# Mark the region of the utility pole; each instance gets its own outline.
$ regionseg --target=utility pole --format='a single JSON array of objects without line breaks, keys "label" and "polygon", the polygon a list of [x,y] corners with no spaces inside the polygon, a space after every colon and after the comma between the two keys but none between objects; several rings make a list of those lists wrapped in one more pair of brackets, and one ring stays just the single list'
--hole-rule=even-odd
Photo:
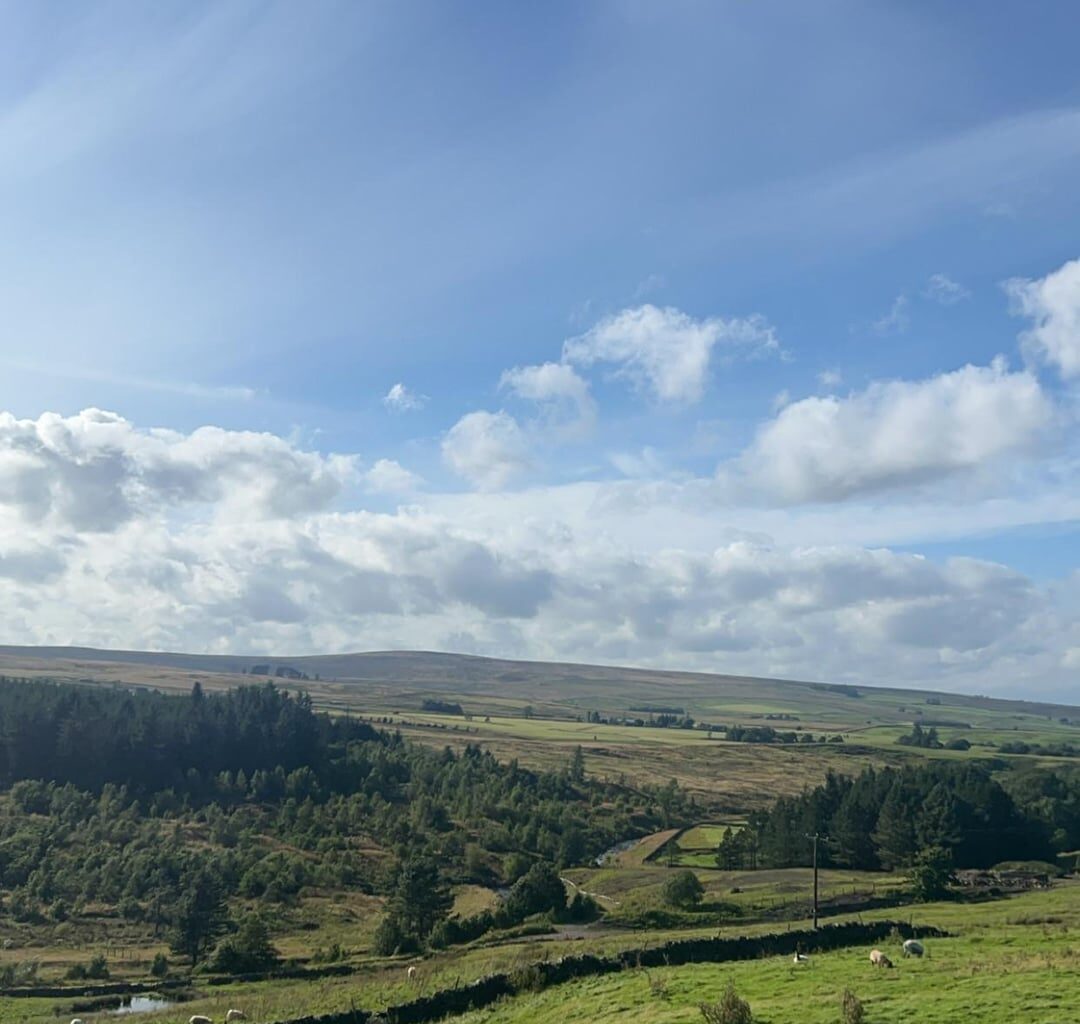
[{"label": "utility pole", "polygon": [[819,892],[818,869],[818,842],[829,838],[816,832],[813,834],[806,834],[806,838],[810,839],[813,844],[813,928],[816,932],[818,928]]}]

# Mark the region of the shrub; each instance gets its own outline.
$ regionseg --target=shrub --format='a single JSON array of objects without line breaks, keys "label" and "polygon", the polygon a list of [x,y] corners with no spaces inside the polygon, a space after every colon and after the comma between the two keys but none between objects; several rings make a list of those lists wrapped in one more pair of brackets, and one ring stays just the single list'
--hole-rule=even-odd
[{"label": "shrub", "polygon": [[669,998],[668,984],[664,977],[660,975],[654,975],[646,971],[646,976],[648,981],[650,992],[653,998],[661,1000],[665,1000]]},{"label": "shrub", "polygon": [[948,894],[948,888],[952,875],[952,856],[949,850],[938,847],[928,847],[918,853],[910,872],[913,894],[917,900],[925,902],[945,898]]},{"label": "shrub", "polygon": [[156,978],[163,978],[167,976],[169,972],[169,962],[165,954],[159,951],[155,956],[151,965],[150,970],[151,975]]},{"label": "shrub", "polygon": [[27,962],[13,962],[0,965],[0,987],[7,988],[33,984],[37,980],[38,966],[37,960]]},{"label": "shrub", "polygon": [[539,964],[532,963],[520,966],[511,971],[509,980],[516,993],[541,991],[544,985],[544,976]]},{"label": "shrub", "polygon": [[280,961],[280,955],[271,943],[265,923],[258,916],[252,915],[244,920],[235,934],[223,939],[214,952],[209,964],[210,970],[224,973],[237,974],[261,972],[273,969]]},{"label": "shrub", "polygon": [[339,962],[345,959],[346,955],[345,951],[337,941],[328,947],[318,946],[314,952],[312,959],[317,963],[334,963]]},{"label": "shrub", "polygon": [[665,903],[671,906],[689,908],[696,906],[700,901],[704,893],[704,888],[694,872],[688,869],[677,871],[664,885],[662,895]]},{"label": "shrub", "polygon": [[88,979],[101,980],[105,980],[109,978],[110,974],[105,956],[99,954],[92,958],[86,968],[86,976]]},{"label": "shrub", "polygon": [[861,1001],[851,990],[845,989],[842,996],[841,1005],[841,1018],[842,1024],[864,1024],[865,1018],[865,1011]]},{"label": "shrub", "polygon": [[737,995],[733,981],[729,981],[726,989],[719,1002],[712,1004],[700,1004],[700,1011],[707,1024],[752,1024],[752,1013],[749,1003]]},{"label": "shrub", "polygon": [[385,956],[393,955],[399,952],[416,952],[419,947],[415,937],[406,932],[397,918],[391,914],[387,914],[376,929],[373,940],[373,951],[376,955]]}]

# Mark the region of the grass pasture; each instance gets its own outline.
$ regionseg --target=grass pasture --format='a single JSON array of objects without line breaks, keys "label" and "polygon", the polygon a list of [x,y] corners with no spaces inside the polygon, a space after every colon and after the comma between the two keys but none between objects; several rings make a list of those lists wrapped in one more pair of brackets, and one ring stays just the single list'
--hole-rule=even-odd
[{"label": "grass pasture", "polygon": [[458,1017],[459,1024],[522,1024],[542,1020],[612,1024],[630,1019],[648,1024],[700,1021],[697,1005],[718,1000],[730,979],[750,1005],[759,1024],[833,1024],[840,1020],[841,994],[849,988],[864,1002],[867,1024],[1000,1024],[1014,1021],[1026,1024],[1064,1024],[1077,1019],[1080,967],[1076,930],[1080,925],[1080,887],[1075,883],[1049,893],[1032,893],[1003,903],[972,906],[938,905],[917,908],[915,919],[950,927],[956,937],[931,941],[926,959],[902,959],[899,948],[885,947],[897,966],[892,970],[874,968],[868,961],[869,947],[846,949],[812,956],[809,966],[794,966],[786,957],[719,965],[706,964],[636,971],[582,980],[508,1001],[495,1008]]},{"label": "grass pasture", "polygon": [[[938,1024],[1072,1024],[1080,981],[1080,882],[1063,882],[1050,889],[983,904],[941,903],[905,908],[902,917],[951,931],[952,938],[930,940],[925,960],[902,960],[897,948],[882,944],[897,962],[894,971],[875,969],[867,960],[869,948],[855,947],[812,956],[810,967],[794,967],[786,957],[648,970],[632,969],[614,975],[585,979],[512,999],[485,1010],[452,1018],[456,1024],[525,1024],[545,1020],[606,1024],[628,1020],[659,1024],[699,1021],[698,1003],[717,999],[730,978],[752,1005],[758,1024],[837,1024],[841,991],[849,987],[866,1004],[867,1024],[909,1024],[914,1020]],[[228,1007],[242,1007],[253,1020],[269,1024],[311,1014],[338,1012],[354,1007],[378,1009],[481,976],[588,949],[602,954],[660,943],[674,937],[715,934],[714,928],[642,933],[601,930],[579,939],[526,940],[501,946],[469,948],[420,960],[378,964],[359,962],[353,975],[309,981],[287,980],[200,988],[201,997],[157,1012],[117,1018],[102,1011],[78,1014],[89,1024],[123,1020],[140,1024],[182,1024],[195,1012],[220,1020]],[[70,1002],[54,999],[18,999],[0,996],[0,1024],[54,1024],[59,1016],[73,1016]],[[724,928],[726,934],[751,934],[776,928],[776,924]],[[896,908],[863,914],[864,920],[900,917]],[[419,965],[419,979],[410,985],[404,974],[409,962]]]}]

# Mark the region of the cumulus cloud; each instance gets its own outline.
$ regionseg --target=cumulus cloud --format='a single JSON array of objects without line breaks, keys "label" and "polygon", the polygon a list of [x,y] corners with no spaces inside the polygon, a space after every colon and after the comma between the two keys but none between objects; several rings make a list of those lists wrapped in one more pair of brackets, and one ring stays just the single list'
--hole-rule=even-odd
[{"label": "cumulus cloud", "polygon": [[968,366],[927,380],[878,382],[847,397],[812,397],[788,405],[760,429],[754,441],[734,466],[725,467],[723,472],[746,480],[782,501],[836,501],[856,495],[918,484],[981,467],[998,457],[1035,448],[1051,425],[1055,411],[1031,372],[1010,372],[1002,358],[988,367]]},{"label": "cumulus cloud", "polygon": [[760,316],[737,319],[708,318],[696,319],[673,307],[660,308],[647,304],[624,310],[602,320],[587,332],[564,343],[563,362],[587,367],[600,363],[615,364],[618,372],[663,402],[688,405],[700,401],[706,386],[713,350],[720,345],[729,356],[739,355],[747,357],[779,352],[780,347],[773,328]]},{"label": "cumulus cloud", "polygon": [[1056,367],[1065,379],[1080,377],[1080,258],[1066,263],[1055,271],[1040,279],[1013,278],[1004,284],[1016,313],[1029,317],[1035,324],[1020,336],[1026,353],[1038,360]]},{"label": "cumulus cloud", "polygon": [[354,474],[353,458],[301,451],[276,435],[202,427],[188,434],[165,430],[141,431],[116,414],[90,408],[70,418],[47,412],[36,420],[17,419],[8,413],[0,414],[0,507],[15,511],[27,522],[49,521],[78,530],[109,531],[142,513],[170,511],[201,503],[255,518],[285,517],[325,508]]},{"label": "cumulus cloud", "polygon": [[[1072,607],[1008,568],[962,558],[938,564],[914,555],[849,545],[781,544],[726,523],[715,507],[699,510],[701,530],[688,528],[663,502],[684,484],[622,481],[617,487],[636,491],[634,503],[601,501],[595,490],[568,487],[532,496],[462,496],[456,509],[425,494],[396,514],[332,510],[319,502],[293,502],[274,517],[231,515],[237,496],[229,487],[199,487],[199,474],[172,475],[167,489],[145,467],[203,465],[187,450],[195,436],[140,430],[118,418],[91,412],[81,421],[22,424],[3,450],[34,455],[48,439],[66,458],[45,462],[38,488],[50,497],[68,485],[66,462],[76,451],[91,464],[104,441],[73,440],[107,426],[120,469],[105,478],[128,499],[107,535],[54,512],[27,520],[22,505],[0,505],[7,544],[0,544],[0,640],[242,652],[294,652],[396,647],[453,648],[505,655],[646,664],[747,673],[897,682],[959,680],[984,690],[995,666],[1011,681],[1022,664],[1052,680],[1080,644]],[[285,452],[316,472],[291,446],[224,432],[199,441],[223,452]],[[473,414],[483,441],[518,436],[498,414]],[[505,454],[497,444],[474,466],[482,478]],[[391,480],[403,469],[388,460],[375,466]],[[185,493],[183,516],[162,509]],[[1000,367],[979,373],[1019,379]],[[260,471],[273,472],[274,460],[261,460]],[[747,512],[743,523],[761,521],[761,514]]]},{"label": "cumulus cloud", "polygon": [[482,489],[493,490],[503,486],[532,466],[526,435],[514,417],[501,410],[497,412],[481,411],[466,414],[448,431],[442,442],[443,459],[453,471]]},{"label": "cumulus cloud", "polygon": [[427,396],[415,393],[402,383],[398,382],[393,385],[382,399],[384,405],[393,412],[402,412],[415,411],[423,408],[427,401]]},{"label": "cumulus cloud", "polygon": [[423,479],[393,459],[378,459],[372,467],[363,473],[363,481],[367,490],[376,493],[395,495],[406,495],[414,493],[423,486]]},{"label": "cumulus cloud", "polygon": [[549,362],[539,365],[521,366],[505,371],[500,379],[500,387],[507,389],[519,397],[537,403],[543,411],[543,416],[548,425],[567,433],[581,433],[593,423],[596,410],[587,383],[570,365]]}]

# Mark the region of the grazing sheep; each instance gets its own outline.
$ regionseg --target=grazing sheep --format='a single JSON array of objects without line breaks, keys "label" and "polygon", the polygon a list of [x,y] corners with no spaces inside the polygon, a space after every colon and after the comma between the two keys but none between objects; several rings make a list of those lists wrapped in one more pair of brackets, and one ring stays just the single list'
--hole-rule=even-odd
[{"label": "grazing sheep", "polygon": [[924,946],[917,939],[909,939],[903,942],[902,947],[904,956],[909,956],[922,957],[925,951]]},{"label": "grazing sheep", "polygon": [[893,965],[890,959],[878,949],[873,949],[869,956],[870,961],[874,966],[891,968]]},{"label": "grazing sheep", "polygon": [[71,1021],[71,1024],[84,1024],[84,1023],[81,1019],[77,1018]]},{"label": "grazing sheep", "polygon": [[415,980],[417,975],[417,969],[415,965],[410,965],[407,969],[407,977],[409,981]]},{"label": "grazing sheep", "polygon": [[188,1024],[212,1024],[212,1021],[210,1017],[202,1015],[194,1015],[189,1018]]},{"label": "grazing sheep", "polygon": [[796,952],[793,958],[793,962],[795,965],[806,964],[810,964],[810,957],[807,955],[800,952]]},{"label": "grazing sheep", "polygon": [[225,1018],[226,1022],[245,1021],[248,1019],[246,1015],[243,1011],[236,1009],[231,1009],[227,1011]]}]

